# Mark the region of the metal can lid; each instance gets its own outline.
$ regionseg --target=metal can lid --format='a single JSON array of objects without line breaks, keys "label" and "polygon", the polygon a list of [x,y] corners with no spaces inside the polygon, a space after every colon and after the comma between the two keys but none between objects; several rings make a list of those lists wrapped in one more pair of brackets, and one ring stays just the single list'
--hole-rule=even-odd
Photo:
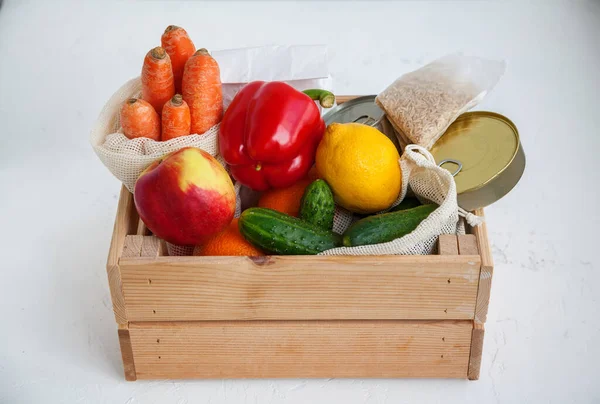
[{"label": "metal can lid", "polygon": [[[522,155],[518,131],[513,123],[507,118],[499,114],[483,111],[464,113],[453,123],[431,149],[432,154],[439,165],[454,173],[458,194],[469,193],[485,187],[504,186],[511,185],[505,192],[496,192],[497,200],[510,190],[518,181],[524,169],[525,159],[514,159],[518,154]],[[485,200],[478,204],[485,207],[496,200]],[[494,181],[507,172],[511,178],[502,178],[502,181]],[[523,166],[507,170],[514,163]],[[490,195],[494,193],[485,192]]]},{"label": "metal can lid", "polygon": [[384,113],[375,103],[375,99],[376,95],[369,95],[356,98],[336,106],[326,113],[324,117],[324,121],[328,125],[332,123],[348,123],[352,122],[361,123],[372,126],[377,126],[384,114]]},{"label": "metal can lid", "polygon": [[326,125],[333,123],[359,123],[375,127],[377,129],[390,139],[396,148],[400,151],[400,147],[397,134],[385,115],[384,112],[375,102],[376,95],[369,95],[356,98],[338,105],[333,108],[325,114],[324,119]]}]

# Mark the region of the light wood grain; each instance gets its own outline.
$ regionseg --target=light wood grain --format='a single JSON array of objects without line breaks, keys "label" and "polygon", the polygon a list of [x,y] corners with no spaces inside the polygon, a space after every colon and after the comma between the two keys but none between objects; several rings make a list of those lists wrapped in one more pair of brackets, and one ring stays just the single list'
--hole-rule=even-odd
[{"label": "light wood grain", "polygon": [[472,325],[470,321],[263,321],[210,322],[178,322],[130,323],[130,333],[135,359],[137,379],[238,378],[273,378],[420,377],[467,378]]},{"label": "light wood grain", "polygon": [[145,235],[150,235],[151,233],[150,231],[140,217],[138,224],[136,234],[144,236]]},{"label": "light wood grain", "polygon": [[476,238],[473,234],[466,234],[464,235],[458,235],[457,238],[459,254],[462,255],[479,255],[479,253]]},{"label": "light wood grain", "polygon": [[[475,319],[473,326],[471,342],[471,348],[468,373],[468,378],[471,380],[478,380],[479,378],[484,337],[484,325]],[[457,236],[458,244],[459,254],[464,255],[468,255],[479,254],[479,249],[476,236],[471,234]],[[481,283],[478,287],[478,297],[481,290]]]},{"label": "light wood grain", "polygon": [[142,243],[141,257],[158,257],[161,253],[162,246],[160,241],[161,240],[154,236],[144,236]]},{"label": "light wood grain", "polygon": [[160,245],[159,252],[159,256],[168,256],[168,248],[167,244],[164,240],[160,239],[159,240]]},{"label": "light wood grain", "polygon": [[336,99],[337,104],[341,104],[348,101],[357,98],[362,96],[354,95],[338,95],[337,94]]},{"label": "light wood grain", "polygon": [[438,255],[459,255],[457,236],[453,234],[444,234],[439,236],[438,243]]},{"label": "light wood grain", "polygon": [[133,353],[129,329],[127,324],[119,324],[118,329],[118,335],[122,358],[124,369],[125,379],[128,381],[133,381],[137,380]]},{"label": "light wood grain", "polygon": [[163,244],[160,239],[154,236],[130,235],[126,235],[125,241],[121,257],[124,258],[138,257],[155,258],[162,254]]},{"label": "light wood grain", "polygon": [[[493,260],[490,246],[488,238],[487,226],[485,221],[481,225],[474,227],[472,231],[476,238],[479,253],[481,257],[481,270],[479,283],[475,316],[475,320],[481,323],[485,323],[487,316],[490,296],[493,272]],[[484,212],[482,208],[474,212],[476,215],[484,217]]]},{"label": "light wood grain", "polygon": [[471,340],[471,347],[469,363],[468,374],[468,379],[473,380],[478,380],[480,375],[481,362],[482,356],[484,336],[485,331],[483,324],[476,321],[474,321]]},{"label": "light wood grain", "polygon": [[120,269],[118,264],[124,245],[126,235],[134,232],[133,227],[137,225],[137,217],[134,222],[132,211],[135,211],[132,194],[122,185],[119,199],[113,233],[107,261],[107,273],[116,322],[120,324],[127,323],[127,315],[123,293]]},{"label": "light wood grain", "polygon": [[140,257],[141,253],[144,236],[140,235],[126,235],[125,240],[121,257]]},{"label": "light wood grain", "polygon": [[480,263],[479,256],[340,256],[331,257],[311,256],[273,256],[254,259],[246,257],[159,257],[153,260],[123,257],[120,262],[129,321],[243,320],[272,319],[281,320],[348,319],[473,319]]}]

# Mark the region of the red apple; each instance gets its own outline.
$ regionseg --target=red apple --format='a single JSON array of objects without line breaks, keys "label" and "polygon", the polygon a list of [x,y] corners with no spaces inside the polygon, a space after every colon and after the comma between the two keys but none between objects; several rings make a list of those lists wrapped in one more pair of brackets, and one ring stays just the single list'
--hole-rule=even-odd
[{"label": "red apple", "polygon": [[151,164],[139,177],[134,188],[134,202],[140,217],[146,225],[156,236],[176,245],[198,245],[225,229],[234,217],[236,197],[231,179],[221,164],[209,154],[198,148],[188,147],[174,152]]}]

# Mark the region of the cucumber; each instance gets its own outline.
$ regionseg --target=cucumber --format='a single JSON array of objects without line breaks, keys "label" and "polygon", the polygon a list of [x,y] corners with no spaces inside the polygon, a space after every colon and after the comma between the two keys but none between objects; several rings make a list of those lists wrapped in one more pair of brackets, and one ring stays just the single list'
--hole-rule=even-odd
[{"label": "cucumber", "polygon": [[401,211],[371,216],[360,220],[351,225],[343,235],[343,245],[347,247],[382,243],[391,241],[395,239],[403,236],[415,230],[419,224],[431,214],[438,206],[434,204],[428,204]]},{"label": "cucumber", "polygon": [[422,205],[418,199],[413,197],[406,197],[401,203],[390,209],[391,210],[387,213],[400,211],[410,209]]},{"label": "cucumber", "polygon": [[289,255],[314,255],[326,250],[341,246],[341,235],[320,228],[297,218],[266,208],[255,208],[246,209],[239,218],[239,229],[244,238],[257,247],[272,254]]},{"label": "cucumber", "polygon": [[300,213],[299,217],[306,222],[310,223],[326,230],[331,230],[333,227],[333,222],[335,210],[335,205],[332,191],[328,184],[323,180],[317,179],[306,188],[301,201]]}]

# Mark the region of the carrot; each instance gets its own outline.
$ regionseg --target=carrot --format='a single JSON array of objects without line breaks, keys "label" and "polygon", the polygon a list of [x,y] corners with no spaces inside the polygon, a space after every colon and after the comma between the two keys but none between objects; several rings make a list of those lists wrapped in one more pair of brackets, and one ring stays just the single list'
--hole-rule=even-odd
[{"label": "carrot", "polygon": [[206,49],[202,48],[189,58],[185,66],[182,82],[182,87],[183,99],[187,102],[190,109],[191,117],[191,133],[202,134],[221,121],[223,113],[222,93],[219,66],[215,59],[210,55]]},{"label": "carrot", "polygon": [[141,137],[145,137],[160,141],[160,118],[151,104],[143,100],[134,98],[131,98],[122,105],[120,112],[120,122],[125,136],[130,139]]},{"label": "carrot", "polygon": [[189,107],[180,94],[175,94],[171,100],[164,105],[162,113],[162,134],[161,140],[166,141],[177,137],[189,135],[191,122]]},{"label": "carrot", "polygon": [[169,56],[171,60],[176,92],[181,92],[181,82],[186,61],[195,53],[196,49],[192,41],[189,37],[185,29],[174,25],[170,25],[165,30],[161,38],[161,44]]},{"label": "carrot", "polygon": [[149,51],[144,60],[141,76],[142,88],[142,98],[150,103],[155,109],[160,116],[163,106],[175,94],[174,81],[170,58],[163,48],[157,47]]}]

